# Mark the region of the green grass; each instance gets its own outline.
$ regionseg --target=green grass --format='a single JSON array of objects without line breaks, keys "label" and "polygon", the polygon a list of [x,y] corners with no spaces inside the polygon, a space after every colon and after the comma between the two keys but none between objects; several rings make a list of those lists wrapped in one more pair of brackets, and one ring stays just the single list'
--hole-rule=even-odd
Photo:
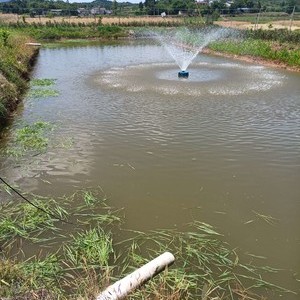
[{"label": "green grass", "polygon": [[51,22],[47,22],[46,24],[36,23],[30,24],[22,23],[18,23],[10,24],[10,28],[17,32],[21,33],[25,33],[29,35],[38,40],[49,40],[72,39],[84,39],[88,38],[109,39],[114,39],[128,35],[127,31],[120,26],[116,25],[100,25],[97,22],[89,24],[79,23],[69,23],[65,22],[61,23]]},{"label": "green grass", "polygon": [[235,55],[242,55],[257,57],[276,62],[277,63],[282,63],[289,66],[299,68],[300,66],[300,32],[290,32],[286,30],[263,30],[249,30],[241,33],[241,37],[238,39],[232,39],[224,40],[219,42],[217,41],[210,44],[209,48],[215,51],[227,53]]},{"label": "green grass", "polygon": [[[53,212],[62,218],[66,213],[57,203],[54,199],[47,199],[47,201],[42,198],[36,198],[32,201],[35,207],[28,203],[18,203],[13,206],[13,203],[4,203],[1,208],[0,219],[0,243],[9,244],[17,238],[22,238],[34,241],[39,240],[39,236],[45,232],[49,232],[55,229],[54,225],[55,221],[51,215],[44,212],[46,211]],[[36,208],[40,207],[42,210]]]},{"label": "green grass", "polygon": [[209,45],[209,48],[213,50],[232,54],[237,55],[247,55],[255,57],[259,57],[270,60],[279,62],[284,63],[290,66],[300,67],[300,48],[298,47],[294,48],[289,45],[279,45],[270,41],[261,40],[257,39],[245,39],[247,40],[225,41],[219,42],[215,42]]},{"label": "green grass", "polygon": [[65,245],[64,251],[70,262],[75,266],[82,266],[98,268],[107,266],[110,256],[113,252],[112,239],[109,234],[106,233],[98,226],[72,236],[71,234],[71,246]]},{"label": "green grass", "polygon": [[[12,201],[1,205],[0,244],[2,255],[0,262],[0,285],[2,297],[25,296],[29,297],[30,293],[49,295],[49,299],[92,298],[110,282],[116,281],[165,251],[171,251],[176,259],[174,265],[153,279],[139,290],[131,294],[130,299],[239,299],[262,299],[262,297],[254,293],[268,289],[282,293],[289,291],[264,280],[263,275],[280,271],[269,267],[258,267],[253,263],[255,256],[250,256],[250,262],[242,261],[238,253],[225,242],[223,236],[211,225],[198,221],[188,224],[185,231],[169,230],[161,230],[145,232],[125,232],[120,228],[121,220],[119,212],[109,207],[101,190],[84,190],[56,200],[27,195],[38,206],[51,213],[50,215],[26,203],[16,203],[11,194]],[[20,244],[26,247],[33,243],[36,255],[30,256],[17,250]],[[119,237],[125,234],[128,238],[115,242],[115,235]],[[270,221],[270,216],[260,215],[258,216]],[[68,223],[59,220],[56,215]],[[0,187],[4,193],[3,185]]]}]

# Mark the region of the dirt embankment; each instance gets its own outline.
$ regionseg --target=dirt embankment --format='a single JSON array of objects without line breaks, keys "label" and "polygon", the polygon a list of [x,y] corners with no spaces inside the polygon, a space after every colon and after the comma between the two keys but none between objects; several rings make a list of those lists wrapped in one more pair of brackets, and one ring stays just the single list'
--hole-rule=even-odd
[{"label": "dirt embankment", "polygon": [[20,35],[14,35],[9,33],[9,37],[5,43],[0,46],[0,55],[1,59],[0,64],[0,128],[6,123],[22,98],[28,87],[28,83],[30,72],[35,61],[35,59],[38,53],[38,48],[26,44],[33,41],[31,38]]}]

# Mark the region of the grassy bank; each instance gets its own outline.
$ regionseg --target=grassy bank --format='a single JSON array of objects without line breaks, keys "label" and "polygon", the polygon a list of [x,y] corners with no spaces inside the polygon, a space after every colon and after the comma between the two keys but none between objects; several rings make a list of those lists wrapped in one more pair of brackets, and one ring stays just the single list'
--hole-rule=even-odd
[{"label": "grassy bank", "polygon": [[218,52],[232,54],[230,55],[245,56],[262,59],[273,63],[286,66],[300,71],[300,32],[296,31],[294,32],[290,32],[286,30],[279,30],[269,31],[259,30],[255,31],[249,30],[242,35],[245,36],[241,39],[221,41],[222,42],[215,42],[209,45],[209,49]]},{"label": "grassy bank", "polygon": [[20,22],[15,23],[11,23],[8,25],[1,25],[3,26],[7,26],[19,32],[26,33],[34,38],[38,40],[49,40],[72,39],[92,38],[103,39],[116,39],[122,37],[128,36],[128,32],[121,27],[116,25],[101,25],[101,18],[99,22],[94,22],[89,24],[85,23],[70,23],[66,22],[58,23],[50,21],[45,23],[32,23],[32,24]]},{"label": "grassy bank", "polygon": [[176,256],[176,262],[171,268],[153,279],[145,286],[131,295],[130,299],[249,299],[262,299],[261,293],[267,290],[285,292],[286,290],[264,280],[262,275],[278,270],[265,266],[255,267],[253,256],[248,257],[248,261],[240,258],[238,253],[227,244],[215,228],[203,222],[195,221],[187,226],[186,231],[168,230],[151,231],[146,233],[122,231],[121,226],[122,220],[120,211],[115,211],[107,205],[105,198],[100,190],[88,190],[77,192],[71,196],[58,199],[48,199],[37,196],[27,195],[32,203],[17,202],[12,191],[2,184],[0,188],[9,192],[12,201],[1,205],[0,216],[0,245],[1,249],[0,272],[0,284],[1,296],[7,299],[38,299],[42,294],[45,299],[92,299],[110,283],[126,275],[138,267],[165,251],[170,251]]},{"label": "grassy bank", "polygon": [[2,127],[7,121],[12,112],[14,111],[28,87],[29,75],[34,59],[38,51],[36,47],[25,45],[34,40],[51,40],[89,38],[94,38],[107,40],[127,36],[128,34],[124,29],[118,26],[110,25],[103,25],[96,23],[88,25],[84,24],[53,23],[45,24],[30,24],[17,22],[12,24],[0,24],[0,126]]},{"label": "grassy bank", "polygon": [[33,47],[26,45],[26,43],[31,42],[32,38],[27,35],[15,32],[11,30],[0,28],[0,102],[0,124],[3,125],[20,100],[28,85],[29,72],[34,58],[37,53],[37,49]]}]

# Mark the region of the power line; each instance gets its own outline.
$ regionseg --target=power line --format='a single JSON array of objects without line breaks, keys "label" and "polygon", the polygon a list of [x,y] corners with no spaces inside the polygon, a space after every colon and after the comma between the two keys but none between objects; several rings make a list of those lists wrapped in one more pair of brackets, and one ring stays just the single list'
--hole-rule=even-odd
[{"label": "power line", "polygon": [[40,207],[31,201],[29,200],[18,191],[14,188],[7,182],[1,177],[0,178],[1,181],[21,198],[31,205],[37,209],[41,211],[58,220],[68,224],[73,224],[73,225],[75,224],[62,219],[58,216],[51,213]]}]

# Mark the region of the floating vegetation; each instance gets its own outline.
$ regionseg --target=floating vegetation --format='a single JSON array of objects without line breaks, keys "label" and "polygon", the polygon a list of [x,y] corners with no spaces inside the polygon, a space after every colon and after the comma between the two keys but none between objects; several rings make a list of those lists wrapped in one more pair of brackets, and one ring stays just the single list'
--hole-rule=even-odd
[{"label": "floating vegetation", "polygon": [[65,149],[69,149],[73,146],[75,142],[74,143],[74,138],[70,137],[64,137],[57,145],[57,146]]},{"label": "floating vegetation", "polygon": [[56,79],[49,79],[45,78],[47,79],[32,79],[31,81],[31,85],[34,86],[50,86],[55,84]]},{"label": "floating vegetation", "polygon": [[[130,295],[130,299],[216,299],[242,299],[249,300],[264,298],[256,293],[268,289],[284,292],[290,292],[263,279],[262,274],[280,271],[269,267],[256,267],[253,263],[255,256],[251,254],[251,263],[241,262],[237,252],[224,242],[221,234],[212,226],[203,222],[195,221],[187,226],[186,231],[168,230],[161,230],[146,232],[137,232],[123,231],[122,235],[129,237],[119,242],[114,242],[116,234],[120,232],[119,225],[121,221],[119,214],[106,204],[106,198],[101,189],[95,190],[78,191],[71,196],[55,200],[34,196],[33,202],[43,210],[26,203],[9,202],[2,204],[0,212],[0,247],[2,251],[2,258],[0,262],[0,284],[2,297],[24,296],[29,290],[38,294],[42,291],[53,299],[92,298],[109,283],[123,277],[151,259],[166,251],[171,251],[176,259],[175,264],[163,273],[157,276],[139,290]],[[25,246],[33,243],[37,255],[28,258],[24,253],[18,251],[19,245]]]},{"label": "floating vegetation", "polygon": [[[0,243],[9,243],[9,244],[17,238],[22,238],[33,241],[43,241],[40,237],[44,232],[48,233],[57,228],[54,225],[55,221],[67,215],[67,212],[53,199],[43,199],[42,197],[33,199],[32,204],[21,202],[18,203],[10,202],[2,204],[0,215]],[[55,220],[52,214],[57,214],[58,218]],[[48,214],[47,215],[47,211],[52,213]]]},{"label": "floating vegetation", "polygon": [[[55,97],[59,96],[59,92],[57,90],[53,89],[49,89],[48,87],[54,85],[56,80],[54,79],[50,79],[44,78],[46,79],[35,79],[31,80],[31,86],[35,88],[31,88],[28,94],[28,97],[31,98],[40,98]],[[36,88],[39,87],[41,88]]]},{"label": "floating vegetation", "polygon": [[53,129],[53,127],[50,123],[41,121],[34,122],[36,123],[25,125],[24,127],[20,128],[15,131],[11,146],[6,150],[6,154],[16,157],[20,157],[21,156],[28,151],[43,151],[48,147],[48,142],[47,133]]},{"label": "floating vegetation", "polygon": [[[152,258],[165,251],[169,251],[173,253],[176,259],[175,265],[169,270],[153,279],[146,287],[135,293],[131,299],[149,299],[154,295],[159,295],[159,299],[239,299],[242,295],[244,299],[259,299],[263,298],[252,291],[256,288],[263,287],[281,291],[289,291],[285,289],[263,280],[261,276],[263,272],[276,272],[277,270],[267,267],[257,267],[252,264],[245,264],[241,262],[235,250],[230,249],[229,245],[219,238],[220,234],[216,232],[214,228],[208,224],[196,221],[188,225],[187,232],[181,232],[173,230],[164,230],[141,233],[131,239],[131,243],[126,242],[122,247],[124,260],[117,264],[126,268],[119,273],[125,274],[132,270],[132,266],[137,267],[142,264],[146,263],[145,258],[145,253]],[[124,250],[127,243],[128,244],[127,251]]]},{"label": "floating vegetation", "polygon": [[274,226],[275,225],[279,222],[279,220],[273,217],[268,215],[264,215],[253,210],[252,212],[254,213],[256,217],[255,219],[251,219],[243,223],[246,224],[244,225],[250,224],[257,220],[262,220],[269,224],[270,225]]},{"label": "floating vegetation", "polygon": [[255,211],[252,212],[256,215],[257,218],[261,219],[267,223],[271,225],[276,225],[274,224],[278,223],[279,220],[273,217],[268,215],[264,215]]},{"label": "floating vegetation", "polygon": [[51,97],[55,97],[59,96],[59,92],[57,90],[51,89],[31,89],[28,94],[29,98],[42,98]]}]

